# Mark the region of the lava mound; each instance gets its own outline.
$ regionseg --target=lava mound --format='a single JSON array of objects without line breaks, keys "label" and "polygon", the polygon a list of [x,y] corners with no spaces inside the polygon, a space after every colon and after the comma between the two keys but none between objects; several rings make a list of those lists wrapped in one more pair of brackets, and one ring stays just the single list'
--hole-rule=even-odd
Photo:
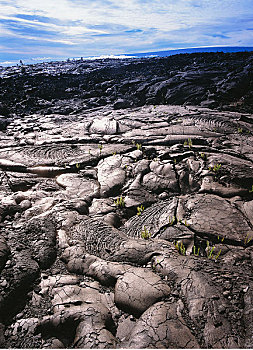
[{"label": "lava mound", "polygon": [[[227,81],[244,81],[252,60],[250,52],[234,55],[217,54],[181,56],[163,59],[114,62],[97,61],[85,64],[81,62],[45,65],[41,72],[40,65],[24,67],[21,74],[16,67],[16,84],[27,84],[16,95],[16,100],[11,98],[11,68],[2,71],[1,86],[6,86],[2,98],[9,113],[0,117],[0,346],[7,348],[252,348],[253,252],[253,118],[247,98],[253,91],[240,90],[245,99],[239,104],[237,87],[223,105]],[[221,93],[213,96],[220,108],[207,109],[201,80],[198,92],[191,87],[192,99],[187,95],[187,104],[183,105],[185,93],[194,83],[202,63],[203,78],[209,76]],[[30,89],[30,97],[20,102],[32,76],[34,88],[40,80],[40,89]],[[228,66],[243,68],[219,84]],[[156,70],[165,77],[163,81],[155,74],[146,81],[143,66],[149,67],[149,74]],[[224,65],[216,67],[212,74],[208,71],[210,62],[214,65],[224,56]],[[182,91],[181,99],[173,100],[176,93],[172,86]],[[130,77],[115,84],[122,74]],[[84,86],[89,79],[93,82],[85,92]],[[191,60],[191,67],[178,69]],[[64,94],[57,87],[62,82],[61,89],[69,88]],[[171,72],[164,71],[170,62],[172,66]],[[50,98],[45,86],[52,86]],[[188,105],[194,100],[199,106]],[[164,104],[154,105],[153,100]],[[179,75],[183,85],[178,85]],[[232,100],[238,104],[232,108]],[[143,74],[136,77],[137,71]]]}]

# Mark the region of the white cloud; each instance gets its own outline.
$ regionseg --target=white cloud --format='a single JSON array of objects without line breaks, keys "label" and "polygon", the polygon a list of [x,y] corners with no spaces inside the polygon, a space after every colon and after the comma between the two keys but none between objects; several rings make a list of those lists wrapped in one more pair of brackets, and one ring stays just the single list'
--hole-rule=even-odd
[{"label": "white cloud", "polygon": [[[6,1],[0,0],[1,11],[0,18],[4,24],[0,28],[0,36],[30,40],[32,42],[39,42],[61,44],[67,45],[66,55],[80,55],[113,54],[150,51],[180,47],[227,45],[253,45],[251,33],[246,30],[250,23],[250,17],[253,12],[253,0],[247,0],[130,0],[10,0]],[[211,34],[217,34],[216,38]],[[33,18],[28,16],[37,16]]]},{"label": "white cloud", "polygon": [[[116,24],[145,30],[151,27],[157,28],[159,30],[175,30],[210,21],[217,21],[227,16],[242,14],[248,13],[246,8],[243,8],[237,1],[229,0],[225,0],[221,1],[211,0],[194,1],[190,0],[178,0],[173,2],[164,0],[141,1],[137,0],[122,0],[100,1],[96,0],[86,1],[56,0],[12,0],[9,5],[4,5],[1,11],[2,15],[7,15],[11,16],[18,13],[22,14],[39,15],[63,21],[81,21],[83,30],[79,27],[77,33],[88,32],[87,26],[92,25],[102,25],[108,22],[112,24]],[[61,26],[51,25],[52,30],[57,29],[61,30]],[[49,23],[37,23],[37,25],[45,26],[49,26]],[[28,20],[27,24],[35,24]],[[195,7],[198,2],[201,7]],[[74,28],[72,34],[76,34]],[[247,1],[239,1],[241,3]]]},{"label": "white cloud", "polygon": [[75,42],[70,40],[51,37],[41,36],[41,37],[24,34],[19,34],[4,28],[3,26],[3,31],[1,28],[1,37],[18,38],[22,40],[27,39],[25,40],[29,40],[41,42],[46,42],[59,43],[67,45],[74,45],[77,43]]}]

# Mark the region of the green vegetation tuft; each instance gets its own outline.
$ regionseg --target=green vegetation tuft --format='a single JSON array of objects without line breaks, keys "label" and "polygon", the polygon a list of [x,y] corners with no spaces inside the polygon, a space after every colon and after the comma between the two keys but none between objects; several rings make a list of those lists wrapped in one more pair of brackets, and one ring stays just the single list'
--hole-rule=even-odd
[{"label": "green vegetation tuft", "polygon": [[141,232],[141,238],[145,239],[146,240],[150,239],[151,238],[151,234],[145,226],[144,227],[144,228]]},{"label": "green vegetation tuft", "polygon": [[186,255],[186,249],[182,242],[180,241],[176,241],[172,242],[174,243],[176,249],[178,250],[179,254],[184,255]]},{"label": "green vegetation tuft", "polygon": [[222,164],[217,164],[212,167],[210,165],[208,169],[209,169],[209,170],[214,172],[217,173],[220,171],[221,165]]},{"label": "green vegetation tuft", "polygon": [[144,210],[145,209],[143,205],[139,206],[137,208],[137,214],[139,217]]},{"label": "green vegetation tuft", "polygon": [[114,199],[114,204],[118,207],[122,208],[126,206],[125,205],[124,197],[121,196],[119,197],[115,200]]},{"label": "green vegetation tuft", "polygon": [[253,237],[248,235],[250,234],[248,232],[244,239],[244,245],[248,245],[252,239]]},{"label": "green vegetation tuft", "polygon": [[191,150],[191,148],[193,144],[191,138],[188,138],[188,140],[184,141],[184,146],[188,146]]}]

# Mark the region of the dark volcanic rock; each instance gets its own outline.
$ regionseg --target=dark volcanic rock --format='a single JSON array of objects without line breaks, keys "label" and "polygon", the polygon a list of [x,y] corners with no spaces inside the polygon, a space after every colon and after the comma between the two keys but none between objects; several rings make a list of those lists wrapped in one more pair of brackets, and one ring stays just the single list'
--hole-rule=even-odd
[{"label": "dark volcanic rock", "polygon": [[118,99],[118,101],[117,99],[113,105],[113,108],[117,110],[118,109],[122,109],[130,107],[130,105],[129,101],[128,101],[124,99]]},{"label": "dark volcanic rock", "polygon": [[[117,60],[77,61],[62,63],[38,64],[26,67],[2,69],[0,85],[1,92],[0,103],[0,114],[6,115],[10,113],[27,114],[39,111],[44,114],[59,113],[63,115],[74,114],[89,107],[98,107],[110,104],[116,110],[133,106],[140,106],[146,104],[176,104],[199,105],[212,108],[217,107],[226,110],[238,110],[250,112],[252,108],[253,95],[252,90],[252,67],[253,61],[251,52],[237,53],[201,53],[178,55],[162,58],[150,58]],[[25,69],[26,75],[21,72]]]},{"label": "dark volcanic rock", "polygon": [[[80,61],[29,66],[2,69],[0,119],[0,203],[0,346],[4,348],[253,348],[252,329],[253,197],[253,181],[252,53],[232,54],[197,54],[153,59]],[[219,110],[205,107],[218,106]]]},{"label": "dark volcanic rock", "polygon": [[3,237],[5,236],[0,236],[0,271],[2,271],[3,267],[4,267],[9,255],[10,251],[5,238]]},{"label": "dark volcanic rock", "polygon": [[5,117],[0,115],[0,131],[2,131],[6,130],[7,127],[10,122],[10,119],[9,119]]}]

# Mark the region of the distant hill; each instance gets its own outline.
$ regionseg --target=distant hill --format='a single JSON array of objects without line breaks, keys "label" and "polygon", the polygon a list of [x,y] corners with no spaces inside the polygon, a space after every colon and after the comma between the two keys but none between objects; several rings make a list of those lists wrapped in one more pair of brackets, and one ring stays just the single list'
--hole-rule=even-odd
[{"label": "distant hill", "polygon": [[191,53],[212,52],[218,52],[231,53],[236,52],[253,51],[253,47],[201,47],[197,48],[190,48],[182,49],[170,50],[162,51],[150,52],[140,53],[130,54],[126,56],[146,57],[154,56],[163,57],[179,54]]},{"label": "distant hill", "polygon": [[[166,57],[174,55],[182,54],[201,53],[206,53],[221,52],[225,53],[248,52],[253,52],[253,47],[198,47],[196,48],[175,49],[171,50],[150,52],[138,53],[133,53],[113,55],[107,55],[87,56],[83,55],[82,59],[86,60],[109,59],[139,58],[152,57]],[[76,60],[80,60],[82,57],[75,57],[71,59],[66,57],[43,57],[45,58],[37,57],[27,58],[22,59],[23,64],[34,64],[44,62],[63,61]],[[0,67],[14,66],[18,66],[20,63],[20,59],[15,59],[10,61],[0,61]]]}]

